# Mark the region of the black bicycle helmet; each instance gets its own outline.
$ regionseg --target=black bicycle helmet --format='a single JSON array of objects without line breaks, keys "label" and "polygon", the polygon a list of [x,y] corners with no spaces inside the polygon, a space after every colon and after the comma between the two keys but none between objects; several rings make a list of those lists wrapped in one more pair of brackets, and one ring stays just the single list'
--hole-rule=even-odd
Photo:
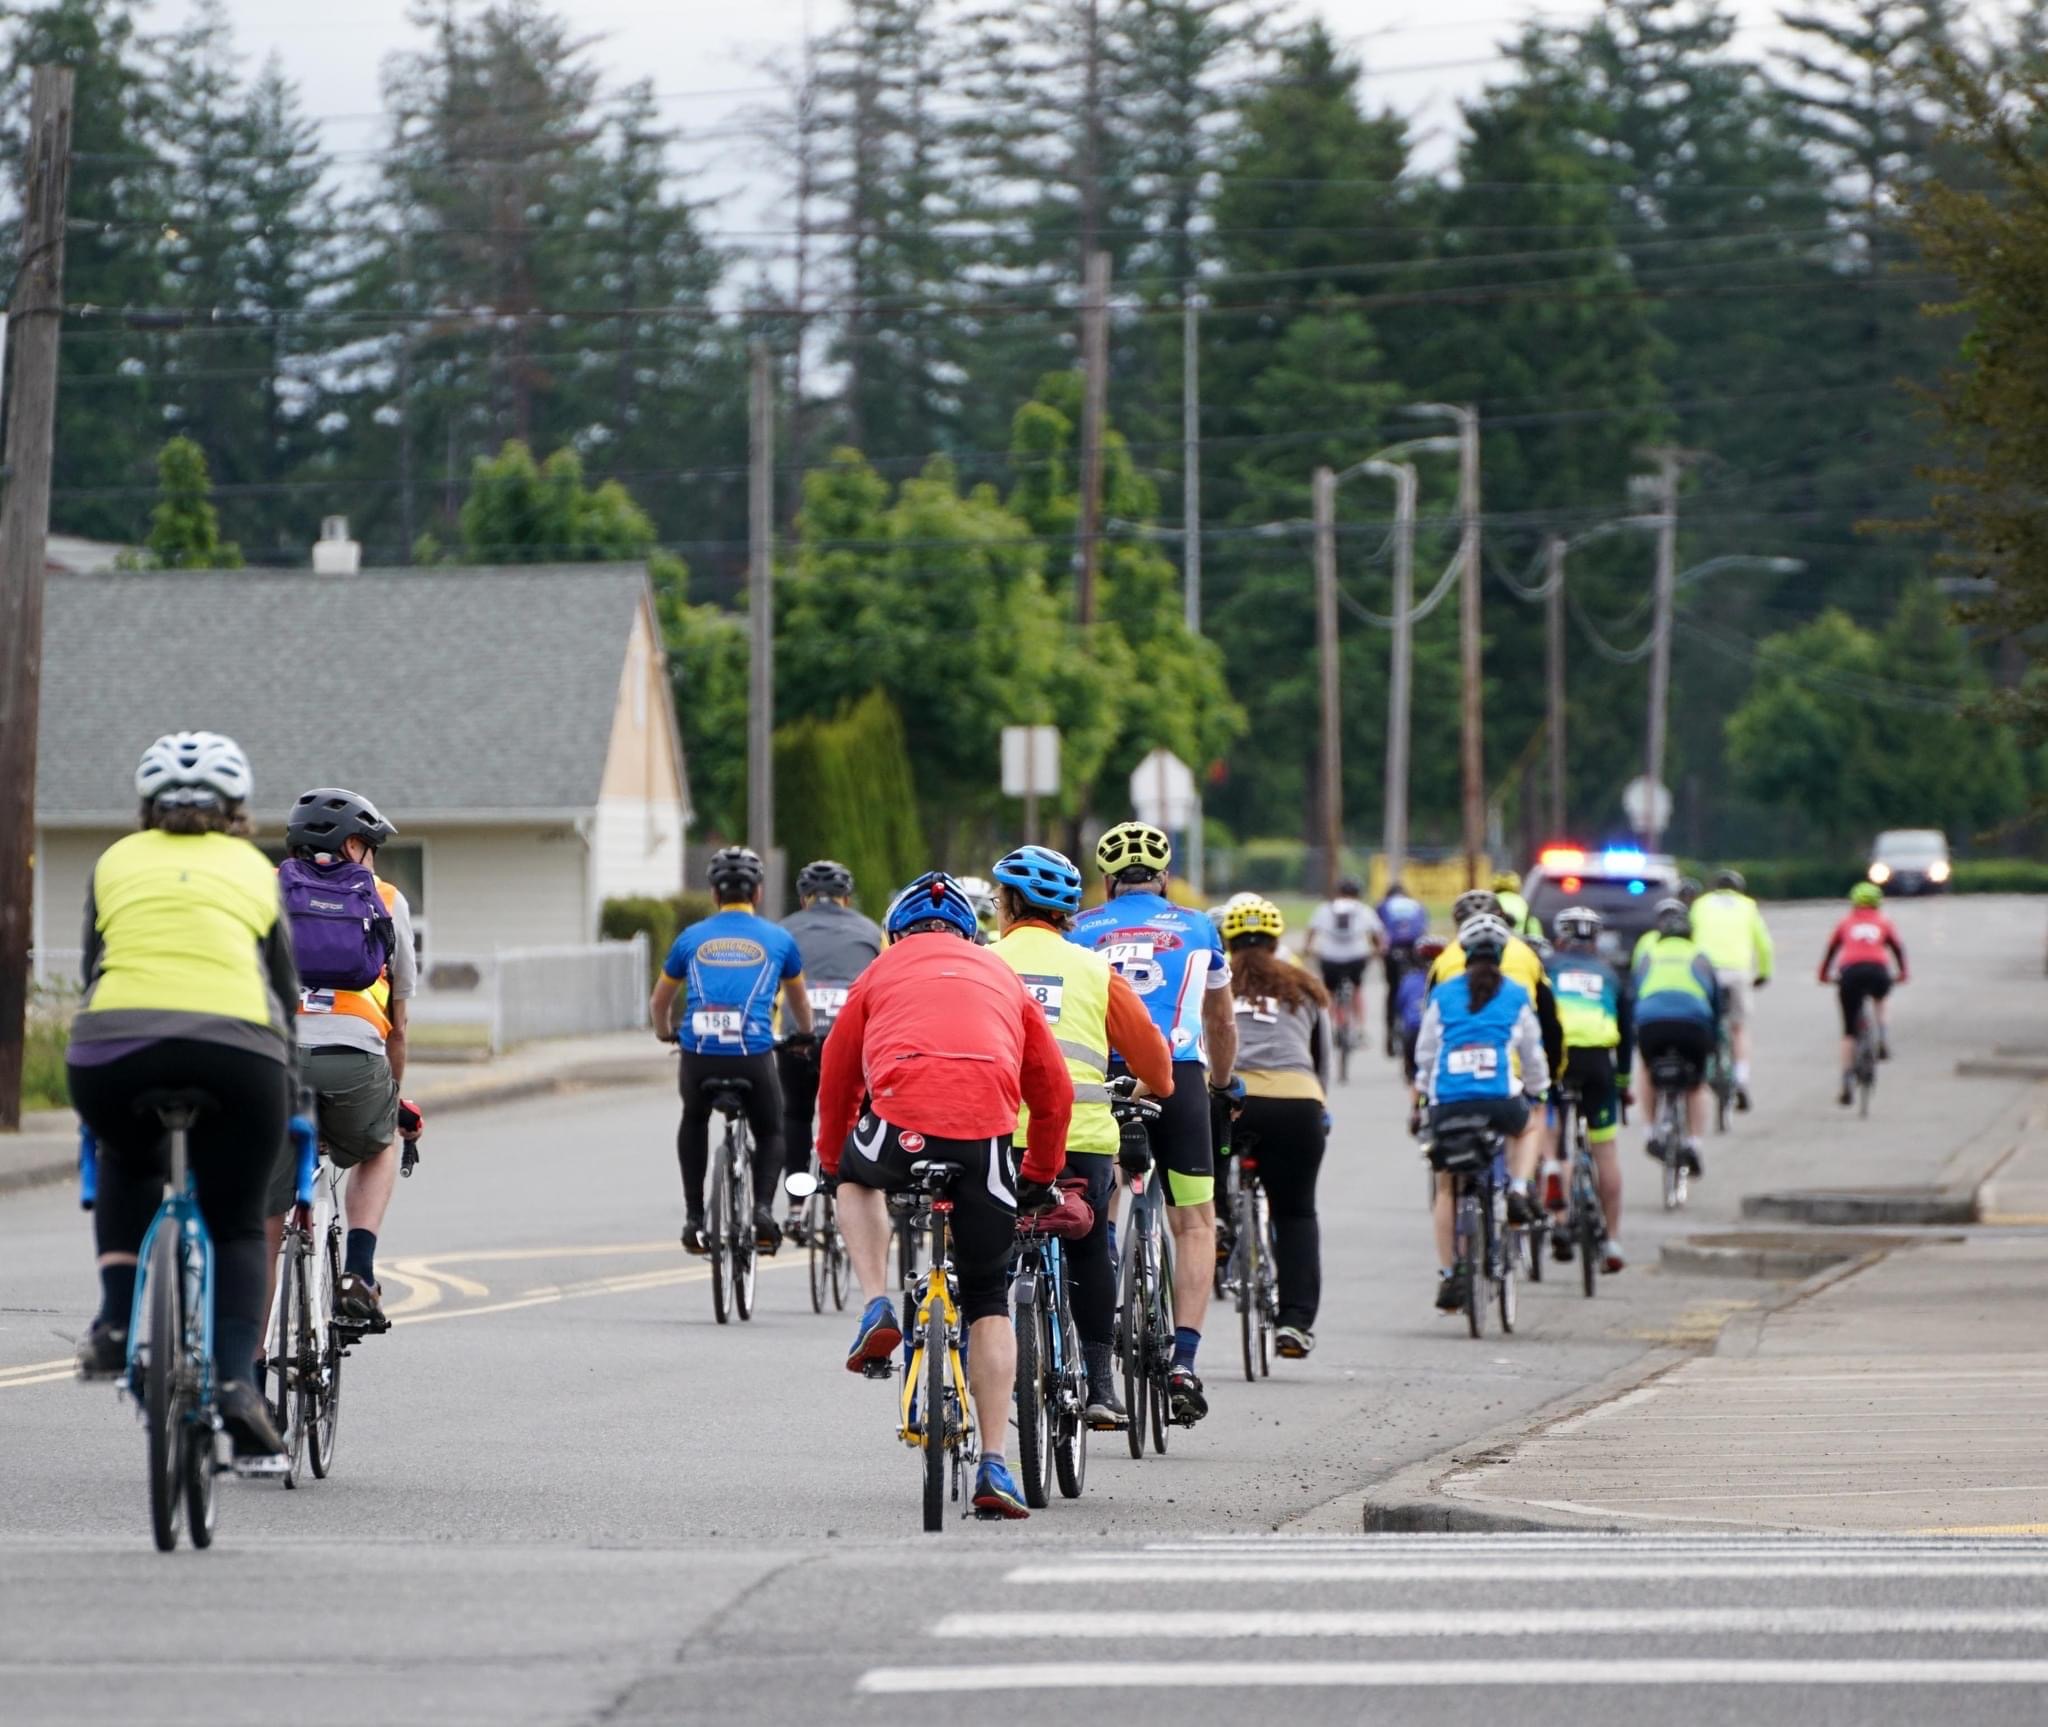
[{"label": "black bicycle helmet", "polygon": [[706,879],[720,897],[730,894],[734,900],[749,899],[765,880],[765,869],[761,857],[752,849],[742,846],[728,846],[714,853],[709,862]]},{"label": "black bicycle helmet", "polygon": [[853,874],[847,866],[831,859],[819,859],[804,866],[797,879],[797,891],[800,899],[806,900],[819,896],[837,899],[848,899],[853,895],[855,884]]},{"label": "black bicycle helmet", "polygon": [[1712,889],[1732,891],[1740,893],[1746,890],[1746,881],[1741,872],[1727,867],[1715,872],[1711,879]]},{"label": "black bicycle helmet", "polygon": [[1655,926],[1661,934],[1673,937],[1690,938],[1692,931],[1691,914],[1689,905],[1681,898],[1669,897],[1659,902],[1654,909]]},{"label": "black bicycle helmet", "polygon": [[1453,904],[1453,923],[1460,929],[1473,918],[1482,916],[1503,917],[1503,912],[1497,895],[1491,889],[1471,888],[1460,894]]},{"label": "black bicycle helmet", "polygon": [[346,839],[357,836],[374,850],[396,836],[397,830],[366,797],[344,788],[328,787],[305,791],[296,801],[286,823],[287,848],[294,852],[339,854]]}]

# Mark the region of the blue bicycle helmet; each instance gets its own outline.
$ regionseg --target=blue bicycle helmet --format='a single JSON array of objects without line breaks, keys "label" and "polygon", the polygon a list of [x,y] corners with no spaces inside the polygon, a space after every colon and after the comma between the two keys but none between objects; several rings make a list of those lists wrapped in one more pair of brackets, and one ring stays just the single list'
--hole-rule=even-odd
[{"label": "blue bicycle helmet", "polygon": [[942,871],[930,871],[913,881],[898,895],[885,916],[885,932],[892,942],[906,935],[934,928],[943,929],[972,941],[978,939],[979,927],[974,906],[953,877]]},{"label": "blue bicycle helmet", "polygon": [[1015,889],[1028,905],[1061,914],[1071,914],[1080,908],[1083,882],[1079,870],[1064,854],[1043,845],[1027,845],[1017,848],[997,862],[991,874],[997,883]]}]

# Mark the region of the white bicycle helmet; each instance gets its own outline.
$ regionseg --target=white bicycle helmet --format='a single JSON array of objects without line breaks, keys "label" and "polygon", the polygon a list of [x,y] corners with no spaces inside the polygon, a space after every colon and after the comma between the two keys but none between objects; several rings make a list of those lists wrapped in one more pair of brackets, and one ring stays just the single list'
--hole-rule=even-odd
[{"label": "white bicycle helmet", "polygon": [[1458,930],[1459,943],[1469,958],[1477,952],[1489,951],[1497,957],[1505,951],[1511,933],[1505,921],[1491,915],[1482,913],[1469,919]]},{"label": "white bicycle helmet", "polygon": [[230,806],[247,803],[252,793],[252,777],[247,757],[234,739],[209,731],[184,731],[159,737],[145,752],[136,771],[136,790],[145,803],[165,802],[187,804],[217,801]]}]

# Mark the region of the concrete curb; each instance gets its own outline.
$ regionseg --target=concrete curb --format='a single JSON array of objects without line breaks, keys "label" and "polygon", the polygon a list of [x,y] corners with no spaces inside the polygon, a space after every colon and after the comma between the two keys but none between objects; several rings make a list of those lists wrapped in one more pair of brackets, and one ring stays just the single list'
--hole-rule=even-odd
[{"label": "concrete curb", "polygon": [[1977,1222],[1980,1181],[1966,1185],[1854,1189],[1791,1190],[1745,1195],[1741,1202],[1741,1216],[1760,1220],[1837,1227],[1864,1227],[1888,1225],[1958,1226]]},{"label": "concrete curb", "polygon": [[1958,1077],[2001,1079],[2048,1080],[2048,1059],[2007,1057],[1961,1059],[1955,1064],[1954,1071]]},{"label": "concrete curb", "polygon": [[1807,1232],[1737,1232],[1695,1236],[1663,1243],[1660,1252],[1661,1267],[1677,1274],[1733,1277],[1781,1281],[1806,1280],[1848,1261],[1920,1244],[1927,1236],[1815,1230]]}]

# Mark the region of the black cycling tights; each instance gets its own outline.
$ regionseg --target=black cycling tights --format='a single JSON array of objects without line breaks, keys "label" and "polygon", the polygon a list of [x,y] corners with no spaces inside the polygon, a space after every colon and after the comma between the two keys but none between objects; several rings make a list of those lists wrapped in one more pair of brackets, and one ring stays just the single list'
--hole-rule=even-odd
[{"label": "black cycling tights", "polygon": [[677,1141],[687,1214],[702,1216],[713,1110],[702,1082],[735,1079],[746,1080],[750,1087],[745,1114],[754,1140],[753,1168],[756,1206],[773,1206],[784,1173],[783,1104],[773,1055],[767,1052],[743,1056],[681,1054],[679,1081],[683,1106]]},{"label": "black cycling tights", "polygon": [[1236,1126],[1237,1146],[1255,1156],[1272,1212],[1278,1291],[1278,1323],[1312,1329],[1318,1312],[1321,1292],[1320,1235],[1316,1204],[1316,1187],[1326,1141],[1323,1104],[1316,1099],[1249,1096]]},{"label": "black cycling tights", "polygon": [[1116,1159],[1106,1154],[1069,1155],[1065,1173],[1087,1177],[1086,1197],[1096,1217],[1088,1236],[1067,1244],[1065,1250],[1073,1284],[1072,1303],[1076,1327],[1084,1345],[1110,1346],[1114,1340],[1117,1270],[1110,1251],[1110,1227],[1116,1199]]},{"label": "black cycling tights", "polygon": [[265,1316],[267,1278],[264,1205],[277,1163],[285,1156],[290,1087],[283,1062],[226,1045],[188,1039],[165,1039],[103,1065],[70,1065],[67,1074],[73,1105],[99,1141],[99,1170],[94,1222],[98,1252],[135,1254],[164,1195],[168,1166],[163,1130],[154,1113],[136,1113],[132,1100],[149,1090],[199,1089],[216,1101],[193,1122],[188,1141],[189,1164],[215,1253],[215,1369],[221,1380],[250,1380]]}]

